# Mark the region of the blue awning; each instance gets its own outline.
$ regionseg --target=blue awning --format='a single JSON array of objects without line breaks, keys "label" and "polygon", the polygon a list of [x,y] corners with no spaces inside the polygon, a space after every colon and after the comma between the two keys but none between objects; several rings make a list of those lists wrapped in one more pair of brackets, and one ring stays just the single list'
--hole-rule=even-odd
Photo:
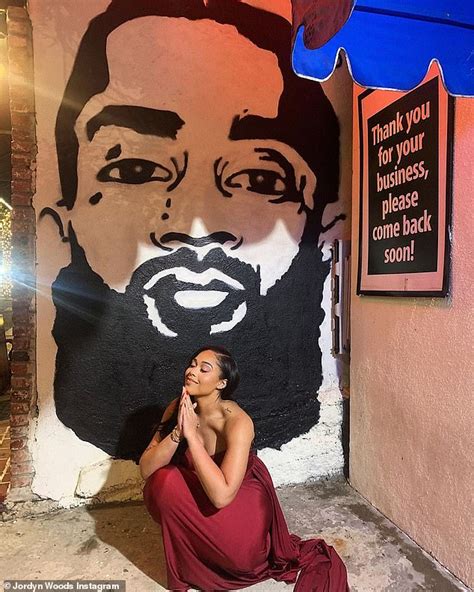
[{"label": "blue awning", "polygon": [[321,80],[327,79],[334,70],[341,50],[345,51],[354,80],[362,86],[406,91],[411,89],[423,80],[433,59],[439,62],[446,88],[453,95],[474,96],[474,0],[356,0],[352,13],[340,30],[319,49],[307,49],[303,39],[303,27],[298,28],[293,51],[293,65],[296,73],[305,77]]}]

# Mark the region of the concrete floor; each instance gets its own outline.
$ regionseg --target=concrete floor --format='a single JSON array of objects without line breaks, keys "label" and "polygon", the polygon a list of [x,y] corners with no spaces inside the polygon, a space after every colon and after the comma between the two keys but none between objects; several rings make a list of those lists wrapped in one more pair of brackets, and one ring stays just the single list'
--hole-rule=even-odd
[{"label": "concrete floor", "polygon": [[[27,518],[9,519],[0,523],[0,579],[103,579],[126,580],[126,592],[157,592],[165,589],[165,568],[159,528],[150,518],[140,502],[120,505],[73,509]],[[283,488],[278,491],[291,531],[306,538],[321,536],[336,547],[346,563],[352,592],[405,592],[424,591],[451,592],[469,589],[454,578],[391,523],[362,499],[352,488],[342,481],[329,481]],[[269,581],[246,589],[261,592],[287,591],[292,588],[284,584]]]}]

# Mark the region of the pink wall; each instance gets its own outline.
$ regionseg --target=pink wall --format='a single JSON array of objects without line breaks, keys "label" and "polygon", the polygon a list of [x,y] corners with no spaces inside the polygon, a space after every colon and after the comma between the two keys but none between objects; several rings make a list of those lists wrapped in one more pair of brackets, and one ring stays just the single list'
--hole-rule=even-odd
[{"label": "pink wall", "polygon": [[[426,550],[467,584],[474,584],[472,556],[469,548],[473,538],[472,512],[473,504],[472,482],[474,450],[472,434],[474,376],[472,283],[474,275],[473,253],[474,123],[474,99],[457,99],[456,104],[454,143],[454,164],[451,291],[448,298],[399,298],[356,296],[354,289],[352,299],[351,420],[351,446],[350,481],[356,489]],[[359,216],[358,118],[354,113],[353,237],[353,286],[356,286]],[[362,91],[356,88],[355,97]]]}]

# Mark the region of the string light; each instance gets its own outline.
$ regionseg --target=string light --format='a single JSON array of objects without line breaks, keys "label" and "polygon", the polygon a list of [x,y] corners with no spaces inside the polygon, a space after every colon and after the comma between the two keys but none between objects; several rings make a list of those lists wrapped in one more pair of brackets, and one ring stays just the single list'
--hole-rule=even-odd
[{"label": "string light", "polygon": [[10,273],[11,271],[11,241],[12,237],[11,226],[11,215],[12,207],[2,198],[0,198],[0,299],[5,300],[10,300],[11,296],[12,286]]}]

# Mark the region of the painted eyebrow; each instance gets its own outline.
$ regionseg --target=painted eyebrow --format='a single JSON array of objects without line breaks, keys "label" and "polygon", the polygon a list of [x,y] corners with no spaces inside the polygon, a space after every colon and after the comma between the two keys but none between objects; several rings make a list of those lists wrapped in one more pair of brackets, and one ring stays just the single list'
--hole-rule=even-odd
[{"label": "painted eyebrow", "polygon": [[185,122],[174,112],[130,105],[110,105],[105,107],[88,121],[86,125],[87,136],[91,142],[95,134],[101,127],[114,125],[115,126],[131,129],[141,134],[169,138],[175,140],[178,132],[183,126]]},{"label": "painted eyebrow", "polygon": [[233,119],[229,134],[229,139],[236,140],[272,139],[287,143],[285,139],[285,135],[282,128],[282,123],[279,118],[267,118],[257,115],[249,114],[244,116],[236,115]]}]

